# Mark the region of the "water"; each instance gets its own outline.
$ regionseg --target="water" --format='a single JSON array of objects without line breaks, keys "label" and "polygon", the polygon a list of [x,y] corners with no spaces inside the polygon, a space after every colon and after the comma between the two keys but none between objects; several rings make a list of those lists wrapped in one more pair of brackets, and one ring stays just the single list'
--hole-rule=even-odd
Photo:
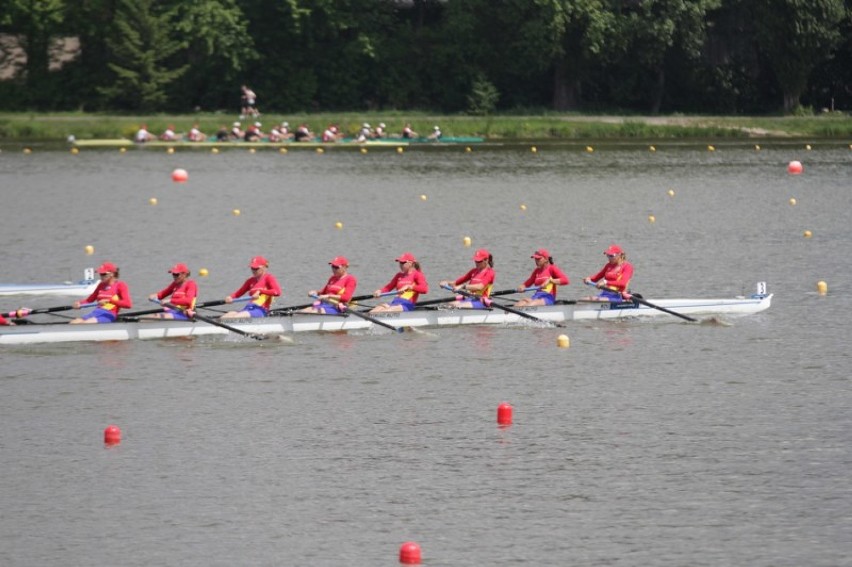
[{"label": "water", "polygon": [[[469,269],[473,247],[486,246],[496,256],[497,288],[517,286],[532,271],[531,251],[546,246],[573,281],[561,297],[585,296],[580,280],[603,265],[602,250],[614,241],[624,246],[637,269],[633,289],[652,297],[723,297],[752,293],[755,282],[764,280],[776,295],[769,312],[697,326],[677,320],[575,323],[566,329],[465,327],[421,333],[303,334],[290,344],[217,337],[168,341],[2,347],[0,411],[0,565],[396,565],[398,548],[407,539],[419,542],[427,565],[851,565],[850,425],[849,270],[843,254],[852,244],[852,152],[843,147],[673,149],[599,148],[594,152],[514,148],[352,152],[221,152],[102,151],[0,153],[4,282],[77,280],[83,268],[108,259],[118,264],[139,309],[168,282],[167,268],[179,261],[211,272],[199,281],[202,300],[222,298],[248,277],[247,258],[263,253],[286,291],[280,305],[300,303],[329,276],[327,262],[339,253],[349,257],[362,294],[387,283],[399,252],[416,253],[432,286]],[[62,305],[65,298],[4,298],[4,308]],[[498,429],[495,408],[505,400],[515,406],[515,425]],[[111,422],[123,428],[123,444],[105,450],[101,432]],[[784,169],[790,159],[803,160],[806,174],[791,178]],[[176,166],[189,170],[189,183],[176,186],[168,176]],[[561,333],[571,336],[570,349],[555,347]],[[828,282],[829,295],[816,295],[816,281]]]}]

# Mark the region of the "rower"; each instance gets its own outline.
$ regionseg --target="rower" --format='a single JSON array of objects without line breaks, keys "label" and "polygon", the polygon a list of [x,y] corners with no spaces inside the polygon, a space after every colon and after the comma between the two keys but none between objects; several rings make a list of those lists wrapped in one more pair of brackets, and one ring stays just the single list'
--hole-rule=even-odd
[{"label": "rower", "polygon": [[169,285],[159,292],[149,296],[149,300],[161,301],[170,296],[169,302],[179,310],[168,308],[162,313],[153,314],[142,318],[188,320],[193,319],[197,295],[197,283],[189,278],[191,272],[185,264],[179,262],[166,272],[172,275],[173,280]]},{"label": "rower", "polygon": [[348,273],[349,261],[345,256],[337,256],[329,262],[332,272],[324,287],[319,290],[310,290],[307,295],[318,300],[313,305],[302,310],[307,313],[319,313],[340,314],[345,312],[357,286],[357,279],[353,275]]},{"label": "rower", "polygon": [[85,316],[73,319],[69,323],[76,324],[112,323],[116,321],[118,313],[121,308],[132,308],[132,302],[127,284],[119,279],[119,268],[111,262],[105,262],[96,269],[101,279],[94,291],[85,300],[73,302],[74,308],[79,309],[82,304],[87,303],[97,302],[99,306]]},{"label": "rower", "polygon": [[597,296],[586,298],[590,300],[607,301],[617,303],[624,301],[623,295],[626,291],[633,274],[633,265],[626,260],[626,254],[620,246],[613,244],[603,252],[608,261],[599,272],[582,280],[587,284],[594,284],[597,288],[602,290]]},{"label": "rower", "polygon": [[515,307],[554,305],[558,285],[569,285],[569,278],[554,262],[549,252],[543,248],[535,251],[531,257],[534,261],[536,266],[527,280],[516,289],[521,292],[532,286],[539,288],[532,297],[522,299],[516,303]]},{"label": "rower", "polygon": [[394,275],[388,284],[374,292],[374,297],[379,297],[386,292],[394,290],[398,293],[390,303],[383,303],[372,309],[371,313],[410,311],[414,309],[419,295],[428,293],[428,284],[419,264],[413,254],[406,252],[395,260],[399,265],[400,271]]},{"label": "rower", "polygon": [[[472,258],[476,266],[452,282],[452,290],[457,291],[464,291],[476,297],[458,297],[448,305],[452,308],[475,309],[484,309],[490,305],[490,294],[495,278],[495,273],[493,269],[493,256],[485,249],[478,249]],[[451,281],[441,281],[441,287],[447,287],[451,286]]]},{"label": "rower", "polygon": [[273,298],[281,295],[281,290],[276,278],[268,270],[268,261],[262,256],[254,256],[250,261],[249,266],[252,272],[252,276],[246,280],[240,288],[225,298],[225,302],[230,304],[236,298],[248,293],[252,299],[243,310],[227,312],[220,317],[223,319],[257,317],[263,317],[267,316]]}]

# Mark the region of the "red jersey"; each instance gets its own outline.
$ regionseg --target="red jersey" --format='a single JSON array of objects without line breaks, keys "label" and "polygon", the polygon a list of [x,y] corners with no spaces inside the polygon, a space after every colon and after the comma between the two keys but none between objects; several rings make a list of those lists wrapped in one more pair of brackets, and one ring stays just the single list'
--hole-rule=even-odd
[{"label": "red jersey", "polygon": [[492,267],[486,267],[480,270],[475,267],[464,275],[455,280],[454,285],[457,286],[466,282],[473,284],[480,284],[484,285],[483,289],[479,291],[471,291],[471,294],[480,297],[489,297],[495,277],[495,273]]},{"label": "red jersey", "polygon": [[259,295],[252,302],[268,310],[270,308],[273,297],[281,296],[281,289],[275,277],[268,272],[259,277],[253,276],[248,278],[238,290],[231,294],[231,298],[236,298],[248,293],[253,296],[256,291]]},{"label": "red jersey", "polygon": [[197,292],[197,284],[192,280],[186,280],[179,284],[175,281],[161,291],[157,295],[158,299],[162,300],[171,295],[170,303],[185,310],[191,310],[195,308]]},{"label": "red jersey", "polygon": [[99,308],[111,311],[117,316],[120,308],[132,308],[132,303],[128,287],[125,282],[117,280],[110,284],[103,281],[99,282],[92,294],[80,303],[88,303],[106,301],[106,303],[100,304]]},{"label": "red jersey", "polygon": [[10,323],[1,313],[0,316],[0,325],[10,325]]},{"label": "red jersey", "polygon": [[353,295],[357,285],[357,279],[352,275],[348,273],[342,276],[332,275],[329,279],[324,287],[319,291],[319,295],[336,295],[340,303],[348,303]]},{"label": "red jersey", "polygon": [[628,261],[615,265],[608,263],[596,274],[587,278],[595,283],[603,278],[607,286],[621,292],[626,291],[633,274],[633,267]]},{"label": "red jersey", "polygon": [[569,285],[569,278],[555,264],[547,264],[543,267],[537,267],[533,271],[528,279],[523,283],[524,287],[528,287],[532,286],[539,287],[541,291],[551,294],[555,299],[557,288],[556,284],[548,282],[551,279],[556,279],[560,285]]},{"label": "red jersey", "polygon": [[393,290],[399,290],[411,284],[413,289],[398,293],[398,297],[416,303],[420,294],[428,293],[428,284],[424,275],[419,271],[415,269],[411,269],[408,273],[398,272],[389,283],[379,290],[383,293]]}]

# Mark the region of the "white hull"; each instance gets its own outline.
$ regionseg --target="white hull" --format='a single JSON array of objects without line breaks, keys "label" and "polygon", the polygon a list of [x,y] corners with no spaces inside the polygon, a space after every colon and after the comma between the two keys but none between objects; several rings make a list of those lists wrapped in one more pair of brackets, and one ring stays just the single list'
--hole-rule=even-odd
[{"label": "white hull", "polygon": [[98,281],[94,276],[94,271],[91,267],[84,271],[84,279],[75,282],[69,281],[58,283],[30,284],[0,284],[0,296],[30,295],[35,296],[74,296],[85,297],[91,294],[97,286]]},{"label": "white hull", "polygon": [[[148,321],[84,325],[52,324],[28,324],[0,327],[0,345],[84,341],[114,341],[136,339],[155,339],[210,335],[228,335],[229,330],[203,322],[156,320]],[[228,320],[227,324],[249,333],[268,335],[304,332],[366,330],[380,327],[357,316],[294,314],[257,319]],[[433,327],[478,324],[537,324],[529,319],[493,307],[489,310],[450,309],[446,310],[420,310],[372,315],[375,319],[397,327]],[[622,306],[593,302],[526,308],[524,312],[543,321],[558,323],[569,321],[640,318],[669,318],[676,322],[680,320],[671,315],[643,305],[626,304]],[[654,304],[684,315],[749,315],[769,308],[772,295],[756,295],[749,298],[719,299],[688,299],[648,300]]]}]

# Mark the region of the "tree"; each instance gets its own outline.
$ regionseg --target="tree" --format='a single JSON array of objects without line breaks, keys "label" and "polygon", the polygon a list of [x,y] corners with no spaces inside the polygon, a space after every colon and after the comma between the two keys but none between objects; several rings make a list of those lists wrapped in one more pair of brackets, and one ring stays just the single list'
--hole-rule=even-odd
[{"label": "tree", "polygon": [[782,90],[782,107],[785,112],[790,112],[799,106],[800,97],[807,87],[809,76],[816,66],[827,59],[841,40],[839,26],[845,14],[844,0],[756,0],[754,5],[757,34],[761,51],[765,54]]},{"label": "tree", "polygon": [[168,99],[167,88],[188,69],[187,64],[173,69],[168,62],[177,52],[185,47],[186,41],[171,39],[172,14],[167,11],[160,13],[156,12],[153,0],[119,0],[112,31],[107,40],[112,56],[108,66],[115,76],[115,83],[98,90],[109,100],[123,108],[150,111],[162,109]]}]

